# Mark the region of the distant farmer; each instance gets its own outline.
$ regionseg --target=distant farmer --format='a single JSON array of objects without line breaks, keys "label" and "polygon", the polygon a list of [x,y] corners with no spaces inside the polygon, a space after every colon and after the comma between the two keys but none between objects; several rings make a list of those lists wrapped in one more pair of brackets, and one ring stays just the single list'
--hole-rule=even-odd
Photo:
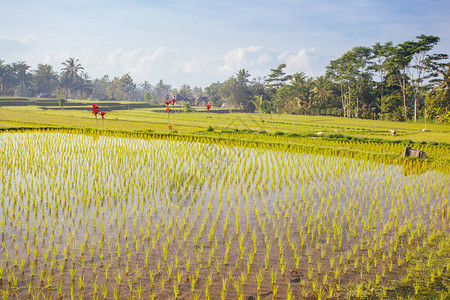
[{"label": "distant farmer", "polygon": [[396,131],[394,130],[389,130],[389,131],[391,135],[392,136],[396,136]]}]

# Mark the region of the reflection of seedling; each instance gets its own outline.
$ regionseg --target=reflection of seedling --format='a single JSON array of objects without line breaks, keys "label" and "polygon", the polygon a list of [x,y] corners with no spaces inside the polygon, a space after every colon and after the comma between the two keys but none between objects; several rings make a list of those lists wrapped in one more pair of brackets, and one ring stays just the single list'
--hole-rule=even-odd
[{"label": "reflection of seedling", "polygon": [[177,299],[179,294],[180,294],[179,287],[179,283],[177,282],[175,282],[173,287],[174,291],[174,295],[175,299]]},{"label": "reflection of seedling", "polygon": [[272,285],[272,291],[273,295],[272,299],[276,299],[276,297],[278,289],[278,285]]}]

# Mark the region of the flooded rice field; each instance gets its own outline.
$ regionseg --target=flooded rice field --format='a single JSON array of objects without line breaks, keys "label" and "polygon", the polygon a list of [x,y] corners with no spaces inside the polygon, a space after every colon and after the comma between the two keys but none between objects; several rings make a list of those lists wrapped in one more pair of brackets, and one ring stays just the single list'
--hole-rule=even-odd
[{"label": "flooded rice field", "polygon": [[412,256],[449,230],[449,174],[431,170],[421,174],[405,173],[401,166],[337,157],[201,143],[164,140],[150,140],[62,133],[0,133],[0,241],[0,288],[6,298],[45,298],[246,299],[339,298],[348,296],[347,285],[370,281],[380,284],[410,275],[406,270]]}]

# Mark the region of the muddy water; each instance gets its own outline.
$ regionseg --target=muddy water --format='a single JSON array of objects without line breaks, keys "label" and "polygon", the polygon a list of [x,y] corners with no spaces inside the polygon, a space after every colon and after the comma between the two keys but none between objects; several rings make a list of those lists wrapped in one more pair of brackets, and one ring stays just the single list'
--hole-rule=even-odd
[{"label": "muddy water", "polygon": [[[406,254],[413,249],[420,250],[430,233],[446,224],[443,204],[449,201],[449,175],[433,171],[405,176],[401,167],[345,158],[177,141],[146,140],[53,133],[0,134],[0,158],[1,234],[0,269],[2,290],[23,299],[38,294],[48,297],[105,297],[110,298],[151,297],[172,299],[177,290],[180,298],[221,298],[232,299],[253,297],[272,298],[285,299],[290,291],[296,298],[327,295],[333,287],[333,297],[344,296],[345,286],[351,283],[371,280],[385,272],[382,282],[394,279],[404,275]],[[257,279],[260,275],[262,280],[258,291]]]}]

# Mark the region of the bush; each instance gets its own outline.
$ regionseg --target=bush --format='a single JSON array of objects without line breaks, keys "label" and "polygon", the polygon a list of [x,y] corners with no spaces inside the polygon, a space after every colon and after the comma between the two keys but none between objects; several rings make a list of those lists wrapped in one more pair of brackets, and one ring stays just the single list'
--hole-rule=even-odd
[{"label": "bush", "polygon": [[338,133],[336,134],[330,134],[329,133],[328,138],[333,139],[342,139],[346,138],[346,136],[342,134]]},{"label": "bush", "polygon": [[58,100],[58,105],[62,108],[67,101],[64,97],[59,97]]},{"label": "bush", "polygon": [[192,112],[193,110],[190,105],[189,103],[185,102],[183,105],[183,111],[186,112]]}]

